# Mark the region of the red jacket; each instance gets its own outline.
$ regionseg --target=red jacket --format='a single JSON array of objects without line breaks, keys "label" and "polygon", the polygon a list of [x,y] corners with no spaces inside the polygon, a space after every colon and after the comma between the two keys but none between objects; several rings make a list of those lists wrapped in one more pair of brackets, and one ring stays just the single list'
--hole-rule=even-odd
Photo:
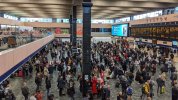
[{"label": "red jacket", "polygon": [[91,83],[92,81],[92,93],[95,94],[97,93],[97,78],[95,77],[93,77]]}]

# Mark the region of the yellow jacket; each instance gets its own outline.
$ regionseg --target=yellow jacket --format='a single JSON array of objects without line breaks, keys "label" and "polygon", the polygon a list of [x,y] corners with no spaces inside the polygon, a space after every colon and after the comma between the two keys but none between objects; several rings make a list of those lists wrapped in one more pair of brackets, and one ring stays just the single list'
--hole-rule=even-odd
[{"label": "yellow jacket", "polygon": [[148,82],[147,81],[144,85],[145,89],[145,93],[148,94],[150,93],[150,86]]}]

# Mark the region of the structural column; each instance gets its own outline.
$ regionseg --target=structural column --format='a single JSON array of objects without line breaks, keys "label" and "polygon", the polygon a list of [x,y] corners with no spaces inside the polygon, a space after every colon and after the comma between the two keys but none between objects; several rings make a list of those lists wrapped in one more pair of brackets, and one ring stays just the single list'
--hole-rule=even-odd
[{"label": "structural column", "polygon": [[70,15],[69,24],[70,22],[70,31],[69,29],[70,35],[70,43],[72,43],[72,36],[73,38],[72,33],[72,15]]},{"label": "structural column", "polygon": [[73,6],[73,12],[72,25],[73,23],[72,30],[72,43],[73,47],[76,47],[76,34],[77,28],[76,30],[77,26],[76,22],[77,20],[77,6]]},{"label": "structural column", "polygon": [[57,18],[52,18],[52,22],[55,23],[57,22]]},{"label": "structural column", "polygon": [[82,67],[83,79],[83,97],[85,94],[86,90],[84,88],[86,87],[87,83],[86,83],[88,79],[90,81],[91,78],[90,77],[92,68],[91,63],[91,9],[92,5],[91,0],[83,0],[83,5],[82,3],[83,9],[83,63]]}]

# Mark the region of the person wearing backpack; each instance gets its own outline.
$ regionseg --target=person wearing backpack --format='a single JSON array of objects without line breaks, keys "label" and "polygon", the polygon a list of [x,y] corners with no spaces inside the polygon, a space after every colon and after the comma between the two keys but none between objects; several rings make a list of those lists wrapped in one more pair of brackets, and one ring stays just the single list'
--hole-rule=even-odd
[{"label": "person wearing backpack", "polygon": [[161,75],[157,78],[156,83],[157,81],[157,87],[158,85],[157,90],[157,95],[159,92],[159,90],[161,94],[165,92],[165,81],[164,81],[162,76]]},{"label": "person wearing backpack", "polygon": [[150,85],[149,83],[150,87],[150,98],[153,98],[154,94],[153,87],[154,89],[155,82],[152,80],[150,80]]},{"label": "person wearing backpack", "polygon": [[24,81],[22,88],[21,88],[23,96],[25,97],[25,100],[28,100],[29,92],[29,88],[28,88],[26,83]]},{"label": "person wearing backpack", "polygon": [[143,84],[142,89],[142,91],[141,100],[144,100],[145,98],[145,97],[149,96],[150,92],[150,80],[148,80]]},{"label": "person wearing backpack", "polygon": [[133,90],[131,86],[128,86],[126,90],[127,95],[127,99],[130,100],[131,100],[131,97],[133,93]]}]

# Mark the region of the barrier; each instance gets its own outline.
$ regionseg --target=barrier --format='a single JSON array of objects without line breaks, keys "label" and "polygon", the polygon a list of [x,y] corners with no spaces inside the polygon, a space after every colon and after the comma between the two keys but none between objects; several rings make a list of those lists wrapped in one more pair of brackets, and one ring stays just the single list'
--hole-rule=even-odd
[{"label": "barrier", "polygon": [[10,49],[0,52],[0,81],[1,82],[7,78],[13,73],[17,70],[18,70],[19,67],[25,63],[31,58],[35,55],[42,49],[44,48],[46,44],[50,43],[54,38],[54,35],[51,35],[46,37],[35,41],[21,46],[13,49]]}]

